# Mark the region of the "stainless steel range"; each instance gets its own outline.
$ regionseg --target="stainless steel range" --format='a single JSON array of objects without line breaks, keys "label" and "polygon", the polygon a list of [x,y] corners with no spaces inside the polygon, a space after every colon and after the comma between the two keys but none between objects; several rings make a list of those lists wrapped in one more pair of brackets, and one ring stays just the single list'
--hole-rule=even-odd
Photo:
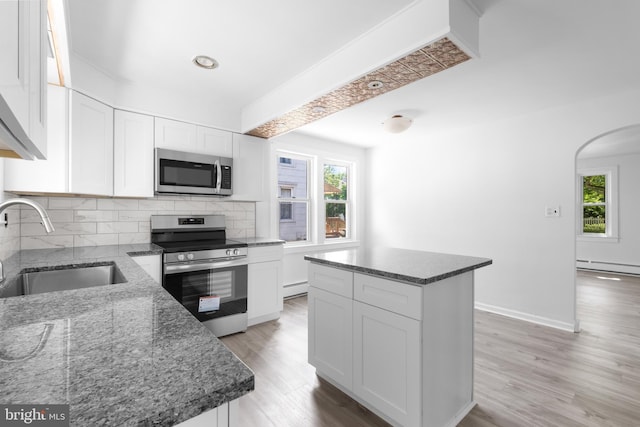
[{"label": "stainless steel range", "polygon": [[178,301],[218,337],[247,330],[247,244],[226,239],[225,215],[151,215],[151,242],[164,248],[163,261],[163,287]]}]

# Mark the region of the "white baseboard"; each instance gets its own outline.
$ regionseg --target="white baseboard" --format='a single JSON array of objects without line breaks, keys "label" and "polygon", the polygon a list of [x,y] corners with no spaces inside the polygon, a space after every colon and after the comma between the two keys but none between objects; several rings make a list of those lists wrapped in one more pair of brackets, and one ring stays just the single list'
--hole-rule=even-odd
[{"label": "white baseboard", "polygon": [[557,320],[531,314],[478,302],[475,302],[475,307],[476,309],[501,315],[508,317],[533,323],[558,329],[571,332],[579,332],[579,321],[576,319],[574,323],[562,322]]},{"label": "white baseboard", "polygon": [[616,273],[623,274],[640,275],[640,266],[636,265],[598,261],[578,260],[576,262],[576,266],[578,269],[599,271]]},{"label": "white baseboard", "polygon": [[283,298],[286,298],[306,293],[308,292],[308,282],[303,282],[301,283],[292,284],[288,285],[285,285],[283,289]]}]

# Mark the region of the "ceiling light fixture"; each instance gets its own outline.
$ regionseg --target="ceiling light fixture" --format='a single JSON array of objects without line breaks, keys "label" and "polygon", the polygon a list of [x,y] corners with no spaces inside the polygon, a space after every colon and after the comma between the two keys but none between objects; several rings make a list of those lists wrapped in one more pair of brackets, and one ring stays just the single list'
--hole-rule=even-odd
[{"label": "ceiling light fixture", "polygon": [[214,69],[218,67],[219,63],[214,59],[208,56],[204,55],[199,55],[195,57],[194,57],[192,61],[197,66],[206,69]]},{"label": "ceiling light fixture", "polygon": [[325,112],[326,112],[326,108],[322,106],[315,106],[312,108],[312,112],[315,114],[321,114]]},{"label": "ceiling light fixture", "polygon": [[408,129],[412,124],[412,120],[401,115],[394,115],[383,122],[383,127],[387,132],[394,133],[399,133],[404,131]]},{"label": "ceiling light fixture", "polygon": [[381,81],[377,80],[372,80],[374,81],[370,81],[367,85],[370,89],[378,89],[383,87],[384,85],[385,84]]}]

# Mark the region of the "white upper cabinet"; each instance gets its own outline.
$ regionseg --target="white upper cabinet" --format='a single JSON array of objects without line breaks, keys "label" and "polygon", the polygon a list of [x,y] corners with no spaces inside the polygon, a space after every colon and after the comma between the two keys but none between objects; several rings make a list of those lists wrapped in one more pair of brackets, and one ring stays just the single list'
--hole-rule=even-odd
[{"label": "white upper cabinet", "polygon": [[155,147],[187,152],[228,157],[232,157],[233,151],[233,144],[231,132],[223,131],[218,129],[200,126],[190,123],[155,117]]},{"label": "white upper cabinet", "polygon": [[233,194],[232,198],[236,200],[259,201],[268,200],[268,184],[269,180],[268,171],[268,164],[270,148],[270,142],[264,139],[246,135],[233,133]]},{"label": "white upper cabinet", "polygon": [[71,170],[70,181],[70,189],[71,193],[113,196],[113,108],[72,90],[70,98],[70,109],[71,129],[69,141]]},{"label": "white upper cabinet", "polygon": [[154,165],[153,149],[154,145],[154,117],[115,109],[114,118],[114,170],[114,196],[131,197],[153,197],[154,193],[153,183]]},{"label": "white upper cabinet", "polygon": [[44,158],[46,154],[46,81],[46,12],[47,2],[43,0],[1,0],[0,5],[0,50],[2,57],[0,64],[0,140],[0,149],[4,150],[8,149],[23,158]]},{"label": "white upper cabinet", "polygon": [[155,117],[155,148],[163,148],[180,151],[195,152],[197,144],[197,139],[196,126],[193,124],[172,120]]},{"label": "white upper cabinet", "polygon": [[65,87],[49,86],[47,99],[49,120],[47,128],[48,152],[47,160],[35,160],[31,161],[19,159],[5,159],[5,190],[17,193],[69,193],[68,132],[68,91]]},{"label": "white upper cabinet", "polygon": [[197,126],[197,146],[195,152],[201,152],[207,154],[222,156],[231,158],[233,155],[233,144],[232,133],[230,132],[220,130],[201,126]]}]

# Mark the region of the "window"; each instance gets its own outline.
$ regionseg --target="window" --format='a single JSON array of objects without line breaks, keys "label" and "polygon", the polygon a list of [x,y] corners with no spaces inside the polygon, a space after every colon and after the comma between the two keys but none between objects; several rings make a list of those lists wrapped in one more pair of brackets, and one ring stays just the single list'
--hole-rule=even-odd
[{"label": "window", "polygon": [[344,238],[349,237],[348,217],[349,209],[348,173],[349,169],[346,165],[325,164],[323,169],[324,181],[325,224],[325,239]]},{"label": "window", "polygon": [[610,237],[617,238],[617,204],[616,200],[617,194],[617,168],[606,168],[604,169],[584,170],[580,171],[579,175],[581,192],[581,205],[579,209],[581,220],[580,234],[584,237]]},{"label": "window", "polygon": [[288,243],[316,244],[335,243],[354,239],[354,188],[351,180],[355,165],[351,162],[295,153],[284,150],[277,150],[275,163],[277,171],[277,205],[274,209],[277,223],[279,238]]},{"label": "window", "polygon": [[279,238],[288,242],[307,241],[309,237],[309,206],[310,202],[309,187],[309,176],[311,160],[305,157],[288,156],[278,156],[278,170],[277,174],[279,191],[278,200],[280,217],[279,222]]},{"label": "window", "polygon": [[[280,220],[293,220],[292,211],[292,204],[288,202],[280,202]],[[292,188],[282,187],[280,189],[280,198],[287,199],[292,199]]]},{"label": "window", "polygon": [[582,177],[583,189],[583,233],[606,233],[607,210],[606,203],[606,175],[588,175]]}]

